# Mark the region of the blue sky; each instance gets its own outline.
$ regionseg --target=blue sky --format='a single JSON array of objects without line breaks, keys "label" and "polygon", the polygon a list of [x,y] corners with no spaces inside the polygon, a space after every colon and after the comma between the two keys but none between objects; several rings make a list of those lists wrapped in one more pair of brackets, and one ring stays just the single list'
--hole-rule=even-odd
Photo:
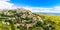
[{"label": "blue sky", "polygon": [[60,0],[10,0],[10,2],[15,4],[17,6],[27,6],[38,7],[50,7],[58,5],[60,5]]},{"label": "blue sky", "polygon": [[52,13],[60,13],[60,0],[0,0],[0,9],[13,9],[20,8],[24,8],[29,10],[33,12],[39,12]]}]

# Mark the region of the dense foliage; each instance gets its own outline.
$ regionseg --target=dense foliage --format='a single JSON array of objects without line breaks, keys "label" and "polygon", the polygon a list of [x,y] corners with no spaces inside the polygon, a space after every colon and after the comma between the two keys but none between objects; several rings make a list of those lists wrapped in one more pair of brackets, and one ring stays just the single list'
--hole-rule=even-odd
[{"label": "dense foliage", "polygon": [[45,17],[41,16],[43,17],[39,17],[39,15],[33,13],[27,10],[23,9],[15,9],[17,10],[12,10],[4,11],[0,12],[0,25],[1,23],[0,28],[2,30],[55,30],[55,25],[54,27],[55,22],[50,19],[45,19]]}]

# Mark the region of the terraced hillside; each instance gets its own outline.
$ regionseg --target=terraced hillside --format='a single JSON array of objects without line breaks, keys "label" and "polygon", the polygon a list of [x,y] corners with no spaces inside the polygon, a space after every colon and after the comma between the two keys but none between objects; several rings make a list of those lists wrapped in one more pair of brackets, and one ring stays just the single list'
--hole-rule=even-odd
[{"label": "terraced hillside", "polygon": [[34,13],[31,12],[31,11],[21,8],[19,9],[10,10],[2,11],[0,13],[0,29],[3,30],[55,30],[55,25],[54,27],[55,22],[49,19],[41,19],[43,18],[39,16]]}]

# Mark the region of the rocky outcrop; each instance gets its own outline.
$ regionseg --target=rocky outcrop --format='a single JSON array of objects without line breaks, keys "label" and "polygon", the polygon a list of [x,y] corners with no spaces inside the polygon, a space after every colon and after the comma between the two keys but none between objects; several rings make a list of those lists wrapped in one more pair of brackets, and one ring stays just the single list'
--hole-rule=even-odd
[{"label": "rocky outcrop", "polygon": [[[3,11],[3,13],[7,19],[8,16],[8,19],[6,20],[10,20],[14,21],[15,26],[21,26],[19,25],[25,26],[25,25],[30,27],[34,25],[35,24],[37,20],[43,22],[43,19],[42,21],[41,17],[35,15],[35,14],[28,10],[21,8],[19,9],[10,10],[6,11]],[[5,21],[4,19],[3,21]],[[9,24],[8,22],[7,24]],[[6,22],[5,23],[6,25]]]}]

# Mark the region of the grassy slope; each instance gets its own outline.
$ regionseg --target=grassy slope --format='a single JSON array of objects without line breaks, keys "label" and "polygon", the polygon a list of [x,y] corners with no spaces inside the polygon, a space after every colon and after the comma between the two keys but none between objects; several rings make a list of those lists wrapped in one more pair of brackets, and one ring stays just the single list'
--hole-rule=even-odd
[{"label": "grassy slope", "polygon": [[[56,25],[55,23],[56,30],[60,30],[60,16],[49,15],[43,14],[39,14],[39,16],[43,19],[50,19],[54,21],[55,21]],[[3,30],[1,29],[5,27],[8,28],[10,30],[11,30],[11,27],[7,25],[3,25],[0,20],[0,30]]]},{"label": "grassy slope", "polygon": [[60,30],[60,16],[52,15],[40,14],[38,15],[41,17],[43,18],[41,19],[49,19],[53,20],[56,24],[55,25],[56,30]]},{"label": "grassy slope", "polygon": [[0,23],[0,30],[11,30],[10,26],[5,24],[2,24],[1,20]]}]

